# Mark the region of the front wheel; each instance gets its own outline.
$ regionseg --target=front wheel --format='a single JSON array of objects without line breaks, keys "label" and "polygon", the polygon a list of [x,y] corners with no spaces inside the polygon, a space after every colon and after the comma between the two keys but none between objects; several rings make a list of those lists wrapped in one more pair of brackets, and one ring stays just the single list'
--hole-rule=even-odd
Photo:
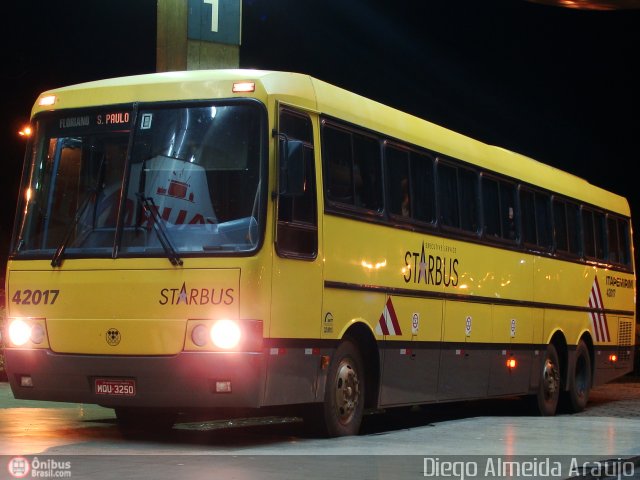
[{"label": "front wheel", "polygon": [[591,374],[591,358],[586,344],[581,340],[578,345],[576,351],[576,356],[574,368],[569,377],[569,390],[567,393],[567,407],[571,413],[576,413],[584,410],[587,404],[592,383]]},{"label": "front wheel", "polygon": [[549,344],[546,351],[543,362],[537,395],[537,405],[540,414],[544,416],[551,416],[555,415],[557,409],[560,392],[560,366],[557,352],[553,344]]},{"label": "front wheel", "polygon": [[321,408],[321,427],[323,432],[332,437],[354,435],[358,433],[362,419],[364,408],[365,378],[362,358],[356,345],[351,340],[345,340],[338,348],[335,353],[328,372],[324,402]]}]

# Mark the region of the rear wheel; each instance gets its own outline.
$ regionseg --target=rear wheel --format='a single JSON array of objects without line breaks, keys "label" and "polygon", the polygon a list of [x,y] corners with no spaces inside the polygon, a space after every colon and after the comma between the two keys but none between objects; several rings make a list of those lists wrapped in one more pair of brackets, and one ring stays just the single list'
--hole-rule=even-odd
[{"label": "rear wheel", "polygon": [[324,402],[316,412],[320,418],[313,419],[312,423],[322,433],[332,437],[354,435],[358,433],[362,419],[364,408],[365,378],[362,359],[358,349],[352,341],[346,339],[338,348],[335,353],[328,372]]},{"label": "rear wheel", "polygon": [[582,339],[578,345],[576,351],[576,356],[574,368],[569,377],[569,391],[565,393],[567,398],[566,404],[569,411],[574,413],[583,411],[587,404],[592,383],[591,372],[591,360],[588,348]]},{"label": "rear wheel", "polygon": [[557,409],[558,401],[560,394],[560,366],[557,352],[553,344],[549,344],[546,351],[543,362],[537,395],[537,405],[540,414],[544,416],[551,416],[555,415]]}]

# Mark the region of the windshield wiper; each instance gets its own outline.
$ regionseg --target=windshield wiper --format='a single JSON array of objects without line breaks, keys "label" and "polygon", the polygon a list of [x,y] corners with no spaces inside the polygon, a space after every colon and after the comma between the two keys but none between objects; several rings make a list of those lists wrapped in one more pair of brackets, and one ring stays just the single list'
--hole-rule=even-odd
[{"label": "windshield wiper", "polygon": [[141,202],[144,208],[152,218],[154,229],[162,246],[165,251],[170,262],[175,266],[182,266],[183,262],[171,241],[162,220],[159,216],[157,207],[152,197],[145,196],[144,192],[137,192],[136,195]]},{"label": "windshield wiper", "polygon": [[103,181],[104,166],[105,162],[105,158],[103,155],[98,169],[98,173],[95,185],[89,191],[87,196],[77,210],[71,223],[66,231],[62,241],[53,256],[51,262],[51,267],[58,267],[62,264],[63,256],[72,234],[80,219],[83,215],[87,207],[91,201],[96,201]]},{"label": "windshield wiper", "polygon": [[51,262],[51,267],[59,267],[62,263],[63,256],[72,234],[80,219],[84,213],[91,200],[97,198],[97,190],[91,190],[76,212],[74,218],[68,228],[62,241],[53,256]]}]

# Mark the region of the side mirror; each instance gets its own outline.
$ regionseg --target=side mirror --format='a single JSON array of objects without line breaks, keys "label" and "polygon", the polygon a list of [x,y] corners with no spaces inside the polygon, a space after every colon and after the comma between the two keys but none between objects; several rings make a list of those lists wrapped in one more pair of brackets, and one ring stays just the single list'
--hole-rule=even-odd
[{"label": "side mirror", "polygon": [[280,137],[279,144],[279,194],[286,196],[299,196],[304,193],[305,181],[305,167],[303,151],[304,147],[303,142],[296,140],[291,140],[285,137]]}]

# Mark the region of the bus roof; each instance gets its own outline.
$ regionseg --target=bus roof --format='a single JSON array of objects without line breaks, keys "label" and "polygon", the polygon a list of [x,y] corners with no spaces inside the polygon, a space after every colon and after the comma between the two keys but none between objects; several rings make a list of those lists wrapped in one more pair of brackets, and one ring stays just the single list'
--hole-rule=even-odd
[{"label": "bus roof", "polygon": [[525,156],[500,147],[489,145],[404,112],[306,75],[297,73],[257,70],[230,69],[226,70],[204,70],[156,73],[100,80],[53,89],[41,94],[33,107],[32,115],[53,107],[39,105],[40,99],[52,95],[56,97],[55,109],[135,102],[230,98],[239,95],[231,91],[234,83],[250,81],[255,83],[255,92],[241,95],[255,97],[267,102],[270,98],[341,119],[399,140],[454,158],[462,160],[481,167],[626,216],[630,215],[629,205],[625,198],[595,186],[581,178]]}]

